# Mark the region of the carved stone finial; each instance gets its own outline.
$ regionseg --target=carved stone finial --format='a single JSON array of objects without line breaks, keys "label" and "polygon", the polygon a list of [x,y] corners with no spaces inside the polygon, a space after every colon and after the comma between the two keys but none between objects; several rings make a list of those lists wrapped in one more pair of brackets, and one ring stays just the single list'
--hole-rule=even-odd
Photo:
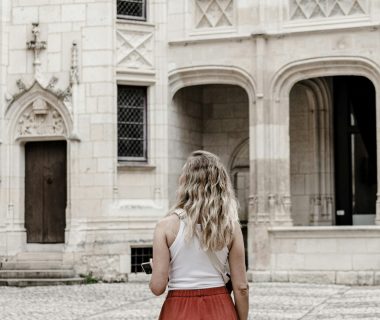
[{"label": "carved stone finial", "polygon": [[5,92],[5,95],[4,96],[7,103],[10,103],[14,98],[12,97],[14,96],[9,93],[10,92]]},{"label": "carved stone finial", "polygon": [[40,62],[39,55],[41,50],[46,49],[47,45],[47,41],[40,41],[40,34],[39,23],[32,23],[32,33],[34,37],[34,40],[29,41],[25,44],[27,44],[27,48],[34,51],[34,60],[33,64],[35,67],[35,73],[38,73],[40,64],[41,66],[41,60]]},{"label": "carved stone finial", "polygon": [[78,49],[77,44],[75,41],[72,43],[72,47],[71,54],[72,54],[71,59],[72,57],[70,72],[70,85],[77,84],[79,83],[79,79],[78,62]]},{"label": "carved stone finial", "polygon": [[27,89],[25,83],[21,80],[23,79],[18,79],[16,82],[18,88],[20,92],[26,91]]},{"label": "carved stone finial", "polygon": [[49,81],[47,88],[47,89],[51,89],[52,90],[55,86],[58,81],[58,78],[54,76],[53,75]]}]

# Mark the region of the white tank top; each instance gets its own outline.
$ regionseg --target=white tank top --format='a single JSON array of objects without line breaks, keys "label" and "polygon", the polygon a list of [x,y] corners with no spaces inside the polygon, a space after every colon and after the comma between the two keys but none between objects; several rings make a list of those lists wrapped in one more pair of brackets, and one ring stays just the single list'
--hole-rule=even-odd
[{"label": "white tank top", "polygon": [[[224,286],[224,282],[220,273],[215,269],[206,252],[202,250],[198,239],[195,235],[190,241],[186,242],[184,236],[185,223],[180,219],[180,227],[175,240],[169,249],[171,259],[170,264],[168,290],[187,289],[203,289]],[[228,248],[226,247],[219,251],[215,252],[217,256],[223,264],[227,264]],[[200,228],[200,225],[196,226]]]}]

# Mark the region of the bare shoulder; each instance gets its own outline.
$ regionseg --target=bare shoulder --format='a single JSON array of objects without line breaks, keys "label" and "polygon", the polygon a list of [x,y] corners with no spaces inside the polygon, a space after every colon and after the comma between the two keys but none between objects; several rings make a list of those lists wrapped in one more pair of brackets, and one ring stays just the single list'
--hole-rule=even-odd
[{"label": "bare shoulder", "polygon": [[167,216],[161,219],[157,224],[157,226],[165,228],[178,224],[178,217],[174,214]]},{"label": "bare shoulder", "polygon": [[167,239],[167,243],[169,247],[174,241],[178,232],[180,223],[178,218],[174,213],[173,215],[167,216],[161,219],[157,224],[156,228],[156,232],[165,235],[166,239]]},{"label": "bare shoulder", "polygon": [[170,234],[176,231],[177,230],[179,225],[179,221],[178,217],[174,214],[173,215],[167,216],[158,221],[158,222],[156,226],[156,230],[160,232],[164,232],[166,234]]}]

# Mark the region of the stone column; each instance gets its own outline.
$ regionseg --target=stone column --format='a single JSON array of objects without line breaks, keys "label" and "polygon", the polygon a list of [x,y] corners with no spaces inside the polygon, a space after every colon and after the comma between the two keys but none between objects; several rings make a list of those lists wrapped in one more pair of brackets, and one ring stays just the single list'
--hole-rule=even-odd
[{"label": "stone column", "polygon": [[265,121],[264,84],[265,62],[265,46],[266,40],[264,36],[260,35],[255,37],[256,47],[256,73],[255,78],[257,79],[256,98],[255,102],[250,101],[249,123],[250,131],[249,135],[250,149],[250,189],[249,206],[248,229],[248,264],[250,280],[257,280],[258,274],[263,271],[269,271],[270,267],[270,253],[268,229],[270,226],[270,217],[267,205],[267,199],[266,195],[268,187],[268,181],[267,176],[269,172],[267,154],[267,138],[265,135]]},{"label": "stone column", "polygon": [[271,176],[270,181],[270,192],[268,196],[268,202],[271,214],[271,224],[275,226],[292,226],[291,209],[290,171],[290,150],[289,127],[289,93],[287,92],[283,96],[275,101],[269,101],[271,113],[268,118],[269,128],[269,136],[271,147],[269,152],[271,163],[271,169],[268,171]]}]

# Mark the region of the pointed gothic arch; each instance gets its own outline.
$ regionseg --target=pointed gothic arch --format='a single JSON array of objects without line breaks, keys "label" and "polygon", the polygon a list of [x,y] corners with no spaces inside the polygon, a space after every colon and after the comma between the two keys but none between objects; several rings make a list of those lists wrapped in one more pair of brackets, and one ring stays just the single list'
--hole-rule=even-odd
[{"label": "pointed gothic arch", "polygon": [[8,123],[8,132],[7,136],[10,143],[15,140],[20,140],[59,139],[69,139],[71,134],[73,125],[70,112],[61,99],[52,92],[44,88],[36,81],[28,90],[17,96],[7,108],[5,114],[5,118]]}]

